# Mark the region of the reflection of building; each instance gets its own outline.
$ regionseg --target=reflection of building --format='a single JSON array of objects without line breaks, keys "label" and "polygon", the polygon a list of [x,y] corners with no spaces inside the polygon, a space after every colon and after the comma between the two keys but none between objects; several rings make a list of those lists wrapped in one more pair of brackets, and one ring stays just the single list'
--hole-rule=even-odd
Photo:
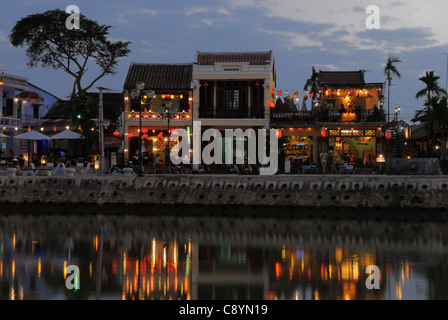
[{"label": "reflection of building", "polygon": [[385,123],[384,113],[382,109],[383,101],[383,83],[365,83],[363,71],[349,72],[333,72],[319,71],[319,95],[310,110],[305,108],[306,99],[303,108],[294,107],[291,97],[286,97],[284,102],[277,103],[271,114],[271,126],[282,129],[282,135],[286,140],[284,147],[286,158],[299,159],[313,163],[318,163],[318,157],[322,152],[335,151],[347,161],[355,161],[360,165],[366,164],[365,159],[374,159],[378,153],[382,153],[385,147],[384,142],[382,128]]},{"label": "reflection of building", "polygon": [[[268,295],[269,299],[324,300],[352,300],[379,299],[380,291],[367,290],[365,284],[366,276],[365,271],[367,266],[377,264],[375,252],[367,251],[356,251],[342,248],[314,250],[289,247],[283,247],[274,265],[270,265],[270,286]],[[380,287],[384,286],[385,277],[380,277]]]},{"label": "reflection of building", "polygon": [[[157,154],[164,160],[169,135],[168,130],[168,119],[160,116],[166,109],[166,103],[171,102],[170,132],[176,129],[189,130],[192,124],[191,102],[193,97],[191,91],[192,64],[146,64],[132,63],[130,67],[124,84],[125,100],[124,122],[125,160],[137,160],[139,147],[139,138],[140,110],[142,115],[143,153],[144,165],[150,164]],[[143,91],[153,90],[156,96],[149,102],[133,101],[130,96],[130,91],[136,88],[137,82],[142,82],[146,85]],[[170,148],[176,143],[171,142]]]}]

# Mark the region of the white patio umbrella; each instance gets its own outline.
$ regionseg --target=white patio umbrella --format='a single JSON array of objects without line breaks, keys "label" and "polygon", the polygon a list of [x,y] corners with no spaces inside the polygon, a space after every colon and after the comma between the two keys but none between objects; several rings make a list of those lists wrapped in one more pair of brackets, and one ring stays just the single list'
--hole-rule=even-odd
[{"label": "white patio umbrella", "polygon": [[[41,140],[50,140],[50,137],[49,137],[34,130],[31,130],[24,133],[13,137],[13,138],[17,139],[28,140],[34,140],[32,141]],[[30,163],[31,159],[30,160],[31,157],[29,153],[28,163]]]},{"label": "white patio umbrella", "polygon": [[2,133],[0,133],[0,138],[9,138],[11,137]]},{"label": "white patio umbrella", "polygon": [[14,136],[15,139],[30,140],[50,140],[51,138],[34,130],[31,130],[16,136]]},{"label": "white patio umbrella", "polygon": [[67,139],[69,140],[84,139],[84,138],[81,134],[74,132],[70,130],[65,130],[55,135],[50,138],[52,140],[63,140]]}]

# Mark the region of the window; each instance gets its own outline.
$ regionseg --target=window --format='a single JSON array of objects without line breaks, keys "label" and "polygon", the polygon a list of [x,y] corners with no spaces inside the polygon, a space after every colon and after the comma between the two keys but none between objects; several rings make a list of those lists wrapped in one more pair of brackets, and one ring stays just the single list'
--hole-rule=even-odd
[{"label": "window", "polygon": [[239,72],[240,70],[240,68],[224,68],[223,71],[226,72]]},{"label": "window", "polygon": [[227,89],[226,92],[226,109],[235,110],[235,109],[239,109],[240,101],[240,90],[238,89]]}]

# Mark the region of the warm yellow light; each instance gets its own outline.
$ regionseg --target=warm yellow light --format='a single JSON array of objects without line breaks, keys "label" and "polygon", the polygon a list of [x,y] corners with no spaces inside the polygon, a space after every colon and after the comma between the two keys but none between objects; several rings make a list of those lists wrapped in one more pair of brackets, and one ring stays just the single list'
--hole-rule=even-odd
[{"label": "warm yellow light", "polygon": [[124,152],[128,152],[128,149],[124,149]]},{"label": "warm yellow light", "polygon": [[44,131],[44,128],[42,127],[39,129],[42,131]]}]

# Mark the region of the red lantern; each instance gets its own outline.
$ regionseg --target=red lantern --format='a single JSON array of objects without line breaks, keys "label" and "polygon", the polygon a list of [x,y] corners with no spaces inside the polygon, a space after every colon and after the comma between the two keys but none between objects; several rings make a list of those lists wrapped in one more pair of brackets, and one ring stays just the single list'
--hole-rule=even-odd
[{"label": "red lantern", "polygon": [[310,95],[310,97],[314,97],[314,92],[311,92]]},{"label": "red lantern", "polygon": [[270,102],[269,105],[270,108],[275,108],[276,106],[274,102]]},{"label": "red lantern", "polygon": [[150,137],[146,134],[144,134],[143,136],[142,134],[142,139],[147,139]]},{"label": "red lantern", "polygon": [[322,128],[321,131],[321,136],[324,138],[328,137],[327,136],[327,129],[326,128]]},{"label": "red lantern", "polygon": [[146,134],[148,132],[148,128],[143,128],[142,131],[142,133]]},{"label": "red lantern", "polygon": [[282,95],[282,91],[278,91],[278,95],[281,96]]},{"label": "red lantern", "polygon": [[298,94],[297,90],[294,94],[294,97],[297,98],[298,98]]},{"label": "red lantern", "polygon": [[117,131],[116,130],[113,134],[114,136],[118,136],[120,133]]},{"label": "red lantern", "polygon": [[390,130],[386,130],[385,135],[386,139],[388,139],[388,140],[392,138],[392,134]]},{"label": "red lantern", "polygon": [[133,137],[133,134],[132,133],[128,133],[128,137],[131,138]]},{"label": "red lantern", "polygon": [[281,138],[282,136],[282,131],[281,130],[277,130],[276,132],[277,138]]}]

